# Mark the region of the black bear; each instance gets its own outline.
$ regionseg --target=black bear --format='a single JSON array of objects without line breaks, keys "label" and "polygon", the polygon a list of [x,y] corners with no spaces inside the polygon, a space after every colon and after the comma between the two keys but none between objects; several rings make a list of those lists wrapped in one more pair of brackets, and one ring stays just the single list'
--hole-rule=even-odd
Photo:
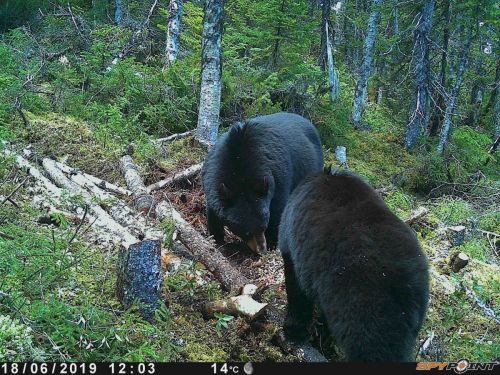
[{"label": "black bear", "polygon": [[235,124],[227,133],[223,134],[208,154],[202,170],[202,182],[206,197],[208,228],[209,232],[219,244],[224,240],[224,225],[248,244],[251,249],[259,253],[266,250],[266,246],[275,246],[281,215],[290,193],[307,174],[323,170],[323,154],[318,132],[312,123],[299,115],[288,113],[277,113],[251,119],[239,124]]},{"label": "black bear", "polygon": [[312,319],[313,305],[317,304],[337,345],[343,350],[348,361],[413,361],[413,349],[427,309],[429,291],[427,260],[413,231],[390,210],[375,190],[356,175],[348,172],[339,172],[334,174],[326,173],[314,174],[305,178],[291,196],[283,213],[279,230],[279,247],[284,258],[286,288],[288,299],[288,313],[285,323],[285,334],[290,338],[297,340],[307,339],[309,325]]}]

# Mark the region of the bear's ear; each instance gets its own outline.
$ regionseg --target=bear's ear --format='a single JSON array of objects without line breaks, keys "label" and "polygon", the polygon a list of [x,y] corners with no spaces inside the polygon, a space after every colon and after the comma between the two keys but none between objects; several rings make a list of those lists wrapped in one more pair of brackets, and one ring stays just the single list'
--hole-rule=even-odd
[{"label": "bear's ear", "polygon": [[269,179],[266,175],[265,177],[258,179],[257,180],[255,183],[254,189],[259,196],[263,196],[267,195],[269,188]]},{"label": "bear's ear", "polygon": [[332,166],[331,164],[329,165],[325,165],[323,170],[324,174],[330,175],[331,173],[332,175]]},{"label": "bear's ear", "polygon": [[221,183],[219,186],[219,196],[222,201],[225,204],[223,205],[227,205],[230,200],[232,196],[232,194],[231,192],[224,183]]}]

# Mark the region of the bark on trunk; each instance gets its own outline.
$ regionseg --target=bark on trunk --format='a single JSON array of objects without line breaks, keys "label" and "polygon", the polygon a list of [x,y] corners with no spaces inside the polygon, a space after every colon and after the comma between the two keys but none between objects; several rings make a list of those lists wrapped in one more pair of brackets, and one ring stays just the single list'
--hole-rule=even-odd
[{"label": "bark on trunk", "polygon": [[223,16],[223,0],[207,0],[205,4],[204,21],[202,43],[202,67],[201,80],[200,99],[196,137],[199,142],[209,147],[215,143],[218,135],[220,107],[221,102],[222,50],[221,52]]},{"label": "bark on trunk", "polygon": [[377,35],[377,29],[380,18],[380,6],[383,0],[372,0],[372,7],[368,23],[368,30],[364,46],[364,53],[363,62],[356,87],[353,107],[352,112],[352,120],[355,128],[363,128],[362,122],[362,116],[366,100],[368,83],[368,79],[370,78],[373,68],[375,42]]},{"label": "bark on trunk", "polygon": [[183,8],[183,0],[170,0],[169,5],[169,11],[167,29],[167,38],[166,43],[165,62],[166,66],[171,65],[177,58],[180,48],[180,39],[182,18]]},{"label": "bark on trunk", "polygon": [[123,13],[122,0],[115,0],[115,23],[120,26],[123,20]]},{"label": "bark on trunk", "polygon": [[432,21],[434,9],[434,0],[425,0],[419,23],[415,31],[415,41],[413,53],[413,58],[415,62],[415,75],[416,93],[412,112],[405,136],[405,147],[410,150],[414,148],[418,138],[422,132],[427,128],[429,116],[430,76],[429,48],[431,40]]},{"label": "bark on trunk", "polygon": [[129,246],[128,248],[122,247],[118,254],[117,275],[116,290],[118,298],[127,309],[136,301],[141,303],[141,313],[147,318],[152,318],[155,310],[159,307],[161,296],[161,285],[162,281],[161,262],[161,241],[157,240],[146,240]]},{"label": "bark on trunk", "polygon": [[445,104],[445,94],[447,90],[447,66],[448,60],[449,38],[449,26],[451,17],[450,8],[450,0],[444,0],[444,11],[443,15],[444,19],[443,34],[443,44],[441,56],[440,81],[440,86],[437,90],[437,95],[436,106],[434,110],[434,114],[431,122],[431,126],[428,135],[433,136],[437,135],[443,116]]},{"label": "bark on trunk", "polygon": [[325,24],[326,45],[328,66],[329,84],[330,98],[332,102],[336,100],[340,95],[340,90],[339,77],[334,65],[333,52],[333,47],[331,39],[330,41],[329,28],[328,23]]},{"label": "bark on trunk", "polygon": [[472,39],[472,28],[470,28],[463,48],[463,52],[458,69],[457,76],[454,88],[446,108],[445,116],[439,138],[439,143],[437,147],[438,153],[442,153],[449,135],[452,124],[452,120],[460,92],[462,82],[468,59],[468,56]]}]

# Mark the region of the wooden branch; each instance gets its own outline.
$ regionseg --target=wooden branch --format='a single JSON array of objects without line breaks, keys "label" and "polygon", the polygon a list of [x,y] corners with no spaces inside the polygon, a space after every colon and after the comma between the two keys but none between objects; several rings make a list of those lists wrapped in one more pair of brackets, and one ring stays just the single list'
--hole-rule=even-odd
[{"label": "wooden branch", "polygon": [[427,215],[429,211],[426,207],[420,206],[422,207],[417,208],[409,218],[403,221],[407,224],[410,225],[416,222],[420,219]]},{"label": "wooden branch", "polygon": [[255,301],[250,295],[241,295],[239,296],[231,297],[228,299],[209,302],[204,306],[204,312],[206,316],[213,316],[217,312],[221,312],[227,314],[246,317],[248,320],[252,320],[260,315],[268,304]]},{"label": "wooden branch", "polygon": [[193,134],[193,131],[186,131],[188,132],[174,134],[167,137],[156,139],[151,141],[154,145],[159,146],[160,146],[165,143],[171,142],[176,140],[185,138]]},{"label": "wooden branch", "polygon": [[134,198],[135,210],[148,214],[153,204],[154,199],[149,193],[143,183],[142,179],[139,174],[137,167],[134,163],[130,155],[124,155],[120,160],[120,166],[128,187],[132,193]]},{"label": "wooden branch", "polygon": [[244,317],[251,321],[261,315],[264,311],[264,309],[269,305],[266,303],[260,303],[253,299],[253,296],[258,289],[256,285],[252,284],[247,284],[241,288],[241,295],[229,298],[229,299],[207,302],[204,307],[204,315],[211,318],[217,312]]},{"label": "wooden branch", "polygon": [[0,203],[0,207],[1,206],[13,196],[26,182],[29,178],[30,177],[26,177],[23,181],[16,186]]},{"label": "wooden branch", "polygon": [[149,185],[146,189],[147,193],[150,193],[154,191],[159,190],[167,186],[172,185],[191,178],[197,175],[202,169],[203,163],[199,163],[188,168],[181,172],[175,174],[167,179],[161,180],[153,184]]},{"label": "wooden branch", "polygon": [[161,201],[155,208],[156,217],[160,220],[171,218],[175,222],[178,233],[177,239],[196,257],[202,262],[205,266],[221,283],[224,289],[233,293],[238,293],[241,288],[250,282],[237,270],[233,267],[214,245],[212,242],[204,237],[192,227],[192,225],[185,221],[180,214],[172,205],[165,201]]},{"label": "wooden branch", "polygon": [[150,9],[147,16],[141,25],[132,35],[132,36],[119,53],[113,59],[110,66],[107,67],[106,71],[111,71],[112,66],[116,65],[119,61],[125,57],[132,51],[144,29],[149,25],[151,17],[158,3],[158,0],[155,0]]}]

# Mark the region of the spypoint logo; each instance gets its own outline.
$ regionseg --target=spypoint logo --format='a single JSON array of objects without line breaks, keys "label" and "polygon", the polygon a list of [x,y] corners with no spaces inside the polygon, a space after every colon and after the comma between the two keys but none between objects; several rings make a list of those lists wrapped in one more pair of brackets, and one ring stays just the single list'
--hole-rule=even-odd
[{"label": "spypoint logo", "polygon": [[456,373],[461,374],[467,371],[470,365],[470,363],[468,360],[464,359],[463,359],[454,364],[449,364],[451,365],[455,365],[455,367],[453,369]]},{"label": "spypoint logo", "polygon": [[453,370],[456,374],[462,374],[467,371],[486,370],[493,370],[495,366],[499,364],[499,362],[486,362],[488,363],[471,362],[466,359],[462,359],[456,362],[421,362],[417,363],[416,370],[428,370],[435,369],[449,371]]},{"label": "spypoint logo", "polygon": [[482,363],[475,362],[471,362],[466,359],[462,359],[457,362],[453,363],[448,363],[446,370],[454,370],[458,374],[462,374],[467,371],[484,370],[493,370],[494,367],[500,363],[496,362]]}]

